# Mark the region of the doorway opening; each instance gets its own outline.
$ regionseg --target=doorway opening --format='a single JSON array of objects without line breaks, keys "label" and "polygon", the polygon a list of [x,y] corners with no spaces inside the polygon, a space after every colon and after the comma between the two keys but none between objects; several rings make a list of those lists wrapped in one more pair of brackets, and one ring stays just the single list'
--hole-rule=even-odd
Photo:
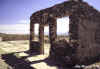
[{"label": "doorway opening", "polygon": [[47,25],[48,26],[44,26],[44,54],[49,56],[50,46],[49,33],[49,26]]}]

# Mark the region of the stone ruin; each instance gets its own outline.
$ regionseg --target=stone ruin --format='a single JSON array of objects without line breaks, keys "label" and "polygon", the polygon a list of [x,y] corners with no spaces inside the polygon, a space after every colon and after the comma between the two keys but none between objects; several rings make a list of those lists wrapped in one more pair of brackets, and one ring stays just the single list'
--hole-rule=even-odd
[{"label": "stone ruin", "polygon": [[[40,45],[40,53],[43,54],[44,52],[44,28],[45,26],[49,26],[49,36],[51,48],[50,55],[54,54],[59,57],[62,57],[65,61],[69,60],[66,58],[70,58],[72,63],[79,64],[87,64],[87,61],[90,59],[97,57],[99,54],[100,56],[100,27],[99,29],[100,23],[100,12],[98,11],[87,3],[81,0],[71,0],[58,4],[57,4],[49,8],[43,9],[32,14],[32,16],[30,18],[30,50],[34,50],[34,43],[37,44],[34,41],[34,26],[35,24],[39,24],[39,42],[37,42],[38,45]],[[63,40],[57,41],[57,21],[56,23],[57,18],[67,17],[65,16],[69,16],[70,21],[69,24],[69,42],[67,42]],[[63,48],[64,47],[66,48]]]}]

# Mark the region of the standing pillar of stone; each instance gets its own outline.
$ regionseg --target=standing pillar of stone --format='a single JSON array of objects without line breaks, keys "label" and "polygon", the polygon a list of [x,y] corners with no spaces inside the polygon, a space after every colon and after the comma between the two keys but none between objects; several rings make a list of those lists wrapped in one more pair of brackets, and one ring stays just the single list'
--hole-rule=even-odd
[{"label": "standing pillar of stone", "polygon": [[30,46],[30,50],[33,50],[32,43],[33,39],[34,41],[34,35],[35,37],[34,32],[34,23],[31,22],[30,25],[30,42],[29,40]]},{"label": "standing pillar of stone", "polygon": [[50,51],[50,55],[52,55],[53,48],[53,44],[56,42],[57,34],[57,25],[56,18],[49,18],[49,35],[51,47]]},{"label": "standing pillar of stone", "polygon": [[40,54],[44,54],[44,26],[45,25],[41,24],[39,26],[39,37],[40,49]]},{"label": "standing pillar of stone", "polygon": [[79,36],[78,35],[78,19],[76,17],[78,16],[73,15],[75,16],[70,16],[69,19],[70,17],[69,30],[69,37],[70,37],[69,41],[71,45],[72,46],[77,47],[78,45]]}]

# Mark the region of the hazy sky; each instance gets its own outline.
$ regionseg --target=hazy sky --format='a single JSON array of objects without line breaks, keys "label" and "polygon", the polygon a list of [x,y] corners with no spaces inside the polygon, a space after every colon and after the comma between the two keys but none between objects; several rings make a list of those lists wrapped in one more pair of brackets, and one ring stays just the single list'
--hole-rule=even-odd
[{"label": "hazy sky", "polygon": [[[21,33],[19,34],[29,33],[29,18],[32,13],[38,10],[46,8],[54,5],[58,3],[60,3],[64,1],[67,1],[65,0],[0,0],[0,32],[7,33]],[[67,18],[62,18],[64,19],[59,19],[56,21],[60,24],[57,26],[60,28],[62,28],[63,32],[62,30],[63,33],[65,33],[65,30],[63,30],[64,29],[67,27],[67,32],[68,30],[68,25],[64,24],[67,23],[69,19]],[[86,1],[91,5],[93,6],[100,11],[100,0],[83,0]],[[47,27],[45,31],[47,32],[48,31]],[[59,28],[58,32],[61,32],[61,31]],[[61,23],[62,23],[63,20],[63,25],[59,23]],[[38,26],[39,25],[35,26],[38,27]],[[35,29],[37,29],[36,27]]]}]

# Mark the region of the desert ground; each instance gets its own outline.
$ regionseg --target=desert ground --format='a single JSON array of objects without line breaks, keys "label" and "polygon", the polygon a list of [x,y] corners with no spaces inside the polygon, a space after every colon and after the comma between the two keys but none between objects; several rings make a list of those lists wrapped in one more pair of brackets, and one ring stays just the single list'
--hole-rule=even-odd
[{"label": "desert ground", "polygon": [[[20,58],[20,57],[27,56],[29,55],[23,52],[26,51],[29,49],[29,41],[27,40],[21,40],[19,41],[8,41],[0,42],[0,69],[5,69],[9,68],[9,65],[5,63],[5,61],[1,59],[1,55],[4,54],[16,53],[15,54],[16,56]],[[47,50],[44,51],[44,55],[38,55],[29,57],[25,59],[25,60],[33,62],[34,61],[43,60],[48,57],[49,53],[48,55],[49,50],[49,46],[50,48],[49,44],[45,44],[45,49]],[[46,64],[45,62],[42,62],[38,63],[29,65],[37,69],[56,69],[56,67],[55,66],[51,67]],[[18,52],[20,53],[17,53]]]},{"label": "desert ground", "polygon": [[[26,68],[24,68],[24,69],[69,69],[69,68],[66,68],[61,66],[61,67],[58,67],[56,65],[53,65],[54,63],[51,62],[51,60],[49,60],[51,63],[50,63],[51,65],[48,64],[47,62],[48,62],[48,60],[46,60],[48,57],[49,55],[50,44],[49,43],[46,43],[44,44],[44,48],[45,50],[44,50],[44,55],[40,55],[39,53],[38,55],[32,55],[31,56],[28,53],[25,53],[25,51],[28,51],[29,50],[29,40],[17,40],[17,41],[0,41],[0,69],[23,69],[23,67],[20,68],[21,65],[24,65],[24,63]],[[100,69],[100,62],[89,65],[91,65],[87,66],[84,69]],[[13,58],[12,57],[16,56],[17,57],[16,60],[18,60],[18,61],[14,61],[17,62],[17,64],[15,63],[12,64],[13,61]],[[3,58],[2,55],[5,55],[5,54],[10,54],[5,56]],[[10,55],[10,56],[12,56],[12,57],[9,58],[9,57],[6,57]],[[10,62],[10,64],[7,63],[7,62]],[[12,53],[14,56],[12,56]],[[26,57],[26,58],[23,58],[23,57]],[[6,58],[6,60],[3,59]],[[21,59],[21,61],[19,61]],[[10,59],[10,61],[9,60]],[[26,62],[26,61],[28,61]],[[30,67],[28,68],[28,67]],[[15,58],[14,58],[15,59]],[[24,60],[25,60],[25,61]],[[11,66],[12,65],[12,66]],[[19,66],[19,67],[18,66]],[[76,66],[77,67],[77,66]],[[91,68],[92,67],[92,68]],[[93,67],[94,67],[94,68]]]},{"label": "desert ground", "polygon": [[[20,68],[16,68],[14,67],[18,67],[16,66],[20,64],[24,62],[18,63],[13,65],[13,67],[6,63],[6,60],[2,59],[2,55],[5,54],[10,54],[14,53],[12,54],[18,58],[25,57],[27,57],[27,58],[25,58],[26,61],[31,62],[32,62],[30,65],[30,67],[32,67],[34,69],[58,69],[57,66],[52,66],[54,65],[51,66],[47,64],[44,60],[47,58],[48,58],[49,54],[49,52],[50,44],[46,43],[44,46],[44,48],[45,50],[43,55],[37,54],[39,55],[31,55],[30,57],[29,54],[25,53],[25,51],[28,51],[29,47],[29,41],[27,40],[19,40],[15,41],[1,41],[0,44],[0,69],[18,69]],[[12,62],[13,60],[12,56],[10,61]],[[6,59],[9,60],[9,58]],[[62,67],[59,68],[62,69]],[[31,68],[27,68],[30,69],[31,69]],[[27,55],[28,56],[29,56],[28,58]],[[25,69],[27,69],[26,67]]]}]

